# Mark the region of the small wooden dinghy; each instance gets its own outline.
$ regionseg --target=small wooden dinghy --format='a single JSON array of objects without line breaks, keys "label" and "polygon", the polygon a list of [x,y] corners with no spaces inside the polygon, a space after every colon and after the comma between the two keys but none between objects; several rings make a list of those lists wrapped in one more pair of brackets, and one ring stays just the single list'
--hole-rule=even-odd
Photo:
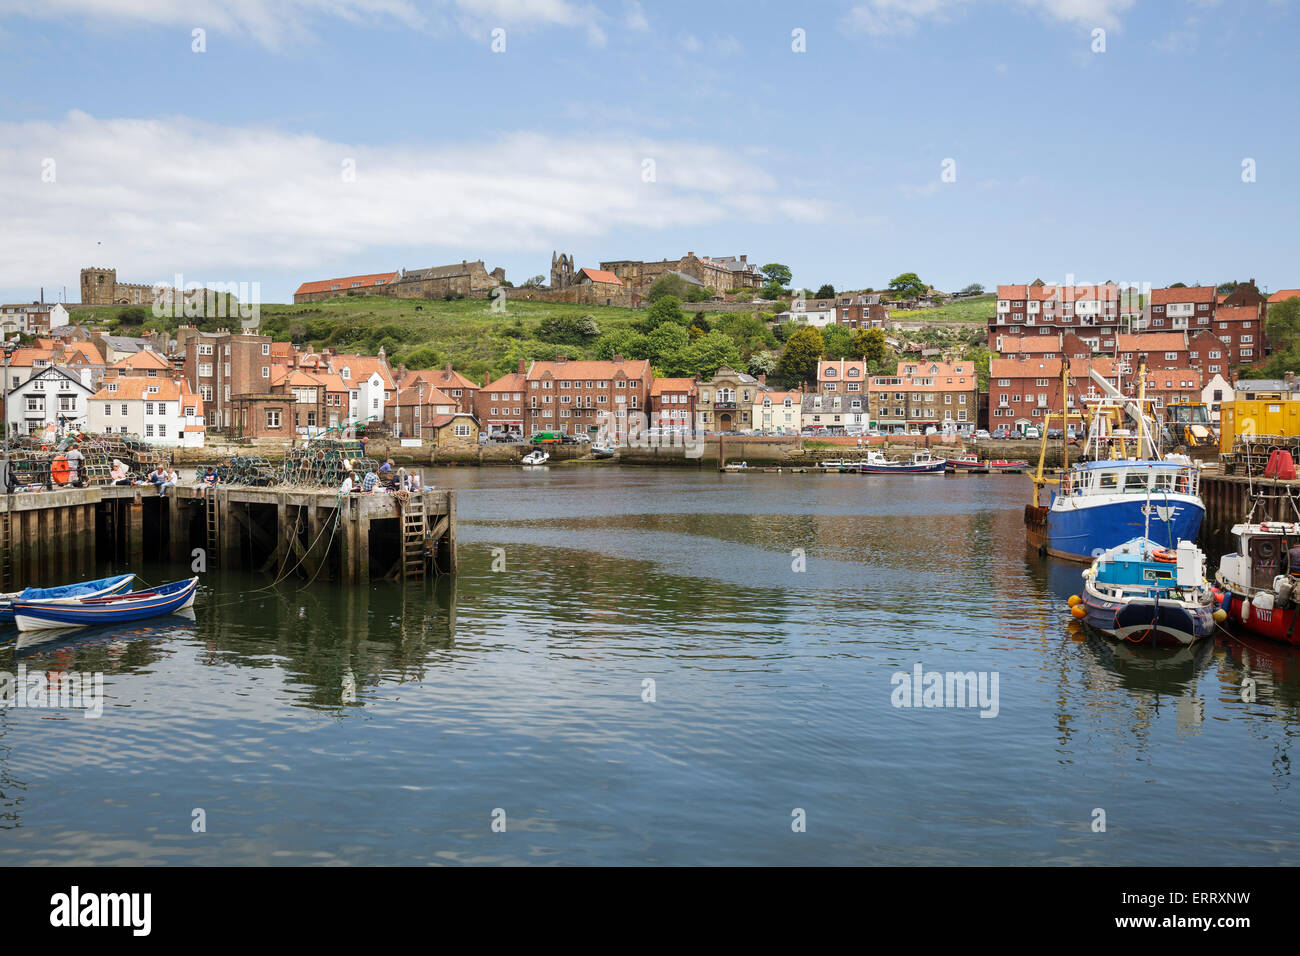
[{"label": "small wooden dinghy", "polygon": [[80,597],[99,597],[127,591],[135,577],[134,573],[49,588],[27,588],[22,591],[5,594],[0,594],[0,623],[11,623],[15,620],[12,602],[16,599],[35,600]]},{"label": "small wooden dinghy", "polygon": [[196,596],[198,576],[185,580],[166,584],[149,590],[92,597],[73,597],[42,599],[15,598],[13,602],[15,621],[21,631],[100,625],[133,621],[175,613],[192,605]]}]

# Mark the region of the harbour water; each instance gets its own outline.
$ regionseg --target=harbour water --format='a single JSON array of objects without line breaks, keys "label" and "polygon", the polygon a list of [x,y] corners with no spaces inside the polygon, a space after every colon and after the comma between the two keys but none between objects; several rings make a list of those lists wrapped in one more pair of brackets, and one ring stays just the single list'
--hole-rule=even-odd
[{"label": "harbour water", "polygon": [[[1064,600],[1078,589],[1078,568],[1028,554],[1021,525],[1028,478],[753,474],[604,467],[591,469],[429,469],[425,479],[460,490],[460,574],[423,585],[277,586],[235,569],[206,573],[194,621],[166,619],[115,632],[89,631],[31,647],[0,644],[0,671],[103,673],[103,716],[91,719],[74,710],[0,707],[0,864],[619,864],[1289,864],[1300,849],[1300,804],[1289,766],[1300,692],[1296,655],[1252,638],[1228,638],[1173,652],[1118,647],[1071,630]],[[900,685],[920,673],[975,673],[986,699],[933,708]],[[182,576],[183,568],[148,565],[148,582]]]}]

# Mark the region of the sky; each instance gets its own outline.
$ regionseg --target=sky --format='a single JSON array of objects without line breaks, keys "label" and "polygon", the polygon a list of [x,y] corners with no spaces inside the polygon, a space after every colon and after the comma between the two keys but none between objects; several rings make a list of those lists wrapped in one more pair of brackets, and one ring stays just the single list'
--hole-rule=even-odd
[{"label": "sky", "polygon": [[803,3],[564,0],[0,0],[0,301],[75,300],[82,266],[116,267],[121,282],[258,283],[262,302],[287,302],[302,281],[480,259],[515,283],[548,271],[557,249],[591,268],[606,260],[748,255],[751,262],[788,264],[797,287],[878,288],[907,271],[942,289],[1027,281],[1209,284],[1255,277],[1265,290],[1300,287],[1300,86],[1294,66],[1300,42],[1300,0],[854,0]]}]

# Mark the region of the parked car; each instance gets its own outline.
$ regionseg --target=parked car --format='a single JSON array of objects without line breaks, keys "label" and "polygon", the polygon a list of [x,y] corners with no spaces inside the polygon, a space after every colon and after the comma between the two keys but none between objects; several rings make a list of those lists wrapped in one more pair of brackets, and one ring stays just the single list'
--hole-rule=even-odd
[{"label": "parked car", "polygon": [[1013,434],[1011,429],[1007,427],[997,427],[991,431],[991,438],[997,440],[1006,440],[1012,438]]},{"label": "parked car", "polygon": [[1029,440],[1037,440],[1041,439],[1041,431],[1035,426],[1028,426],[1025,430],[1023,434],[1024,439]]},{"label": "parked car", "polygon": [[990,432],[986,429],[979,429],[975,431],[974,436],[975,440],[989,440],[991,437]]}]

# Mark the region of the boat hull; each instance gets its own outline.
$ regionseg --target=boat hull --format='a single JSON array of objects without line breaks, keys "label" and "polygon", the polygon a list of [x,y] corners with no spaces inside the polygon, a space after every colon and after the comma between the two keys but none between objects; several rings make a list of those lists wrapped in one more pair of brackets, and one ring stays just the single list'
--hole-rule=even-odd
[{"label": "boat hull", "polygon": [[1146,497],[1141,495],[1124,495],[1111,498],[1103,496],[1056,498],[1047,514],[1046,551],[1053,556],[1088,563],[1105,551],[1120,545],[1136,536],[1146,534],[1152,539],[1172,546],[1181,540],[1196,540],[1204,513],[1204,507],[1199,498],[1186,495],[1163,495],[1152,500],[1149,528],[1147,533]]},{"label": "boat hull", "polygon": [[[44,599],[80,596],[85,597],[95,597],[121,593],[128,590],[135,578],[135,574],[126,574],[113,577],[47,589],[28,588],[14,596],[27,599]],[[0,602],[0,624],[11,623],[15,620],[12,597],[6,595]]]},{"label": "boat hull", "polygon": [[34,600],[14,599],[15,621],[20,631],[29,631],[56,628],[81,627],[128,622],[174,613],[192,606],[197,592],[198,577],[185,581],[172,583],[147,592],[140,592],[140,598],[132,600],[130,594],[121,595],[119,599],[56,599]]},{"label": "boat hull", "polygon": [[1109,638],[1136,644],[1167,645],[1188,645],[1212,634],[1214,627],[1213,613],[1216,608],[1211,604],[1189,607],[1179,603],[1167,602],[1156,604],[1148,600],[1105,600],[1090,592],[1084,594],[1083,601],[1086,612],[1085,623]]},{"label": "boat hull", "polygon": [[1237,594],[1231,594],[1231,604],[1227,608],[1230,619],[1236,622],[1249,631],[1272,640],[1292,644],[1300,644],[1300,608],[1277,608],[1267,609],[1251,607],[1249,613],[1244,610],[1245,598]]},{"label": "boat hull", "polygon": [[908,463],[893,466],[870,464],[863,464],[858,468],[861,474],[943,474],[946,469],[946,462],[939,461],[930,464],[920,465],[915,465]]}]

